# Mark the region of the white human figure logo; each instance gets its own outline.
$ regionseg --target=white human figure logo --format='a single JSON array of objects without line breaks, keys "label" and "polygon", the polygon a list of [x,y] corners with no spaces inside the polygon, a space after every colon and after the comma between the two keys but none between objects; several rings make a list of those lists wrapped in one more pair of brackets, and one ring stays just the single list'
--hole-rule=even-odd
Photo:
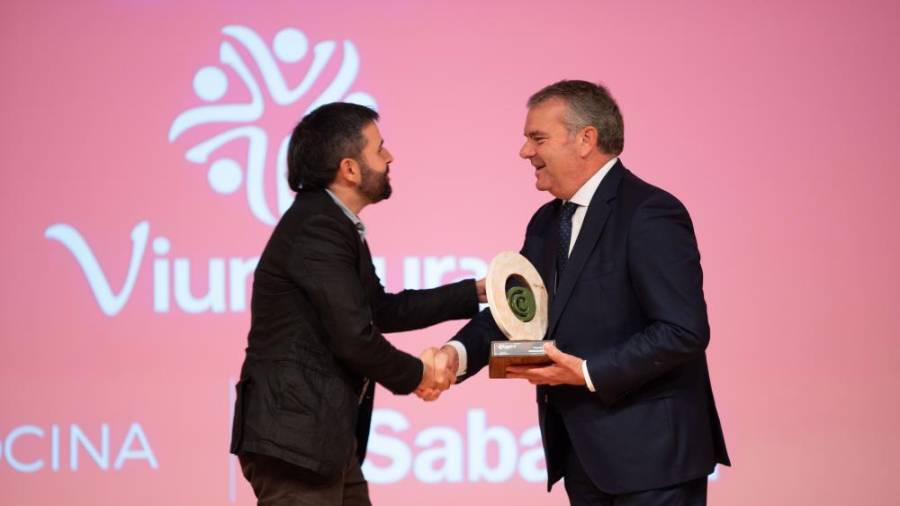
[{"label": "white human figure logo", "polygon": [[[212,189],[219,194],[234,194],[244,183],[249,207],[253,215],[263,223],[274,225],[277,219],[291,204],[293,197],[286,180],[286,159],[289,135],[281,140],[275,163],[277,204],[275,213],[267,201],[264,185],[269,138],[265,130],[255,123],[262,117],[265,109],[263,89],[233,43],[238,43],[253,60],[268,95],[277,106],[288,106],[297,102],[310,91],[335,53],[338,44],[334,41],[321,41],[312,48],[312,61],[304,78],[293,89],[286,81],[279,65],[298,63],[308,56],[309,43],[306,36],[297,28],[284,28],[275,35],[271,49],[256,32],[246,26],[228,25],[221,32],[231,39],[221,42],[219,49],[219,66],[206,66],[198,70],[194,76],[193,87],[196,96],[208,104],[189,109],[178,115],[170,126],[168,141],[173,143],[185,132],[198,126],[212,124],[231,124],[235,126],[189,148],[185,154],[187,160],[196,164],[209,164],[207,178]],[[350,91],[359,71],[359,55],[352,41],[344,40],[342,44],[343,58],[335,76],[310,103],[301,116],[326,103],[343,101],[378,108],[374,98],[366,92]],[[227,93],[230,81],[223,67],[233,71],[249,92],[250,101],[246,103],[218,103]],[[247,159],[241,161],[215,154],[218,149],[236,140],[247,140]]]}]

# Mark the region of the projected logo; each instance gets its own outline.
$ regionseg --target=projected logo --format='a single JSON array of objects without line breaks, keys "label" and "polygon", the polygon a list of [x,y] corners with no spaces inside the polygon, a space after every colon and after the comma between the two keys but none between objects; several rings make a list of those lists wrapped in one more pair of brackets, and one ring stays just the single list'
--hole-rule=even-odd
[{"label": "projected logo", "polygon": [[[358,51],[351,41],[345,40],[340,44],[331,40],[315,43],[310,54],[309,42],[305,34],[296,28],[285,28],[276,33],[270,46],[258,33],[248,27],[232,25],[222,28],[222,34],[227,38],[219,45],[219,63],[199,68],[193,79],[193,92],[204,104],[179,113],[169,128],[168,139],[171,144],[191,130],[202,128],[208,135],[186,150],[185,157],[189,162],[207,167],[207,179],[212,190],[221,195],[235,195],[243,186],[249,208],[255,218],[272,226],[293,201],[293,194],[286,184],[286,156],[289,134],[280,139],[274,159],[269,157],[270,139],[265,128],[258,124],[268,107],[291,107],[300,102],[309,103],[305,108],[298,108],[294,121],[323,104],[338,101],[350,102],[377,108],[373,96],[361,91],[351,91],[361,66]],[[287,70],[303,69],[307,71],[295,86],[289,85],[285,76]],[[234,144],[242,146],[242,156],[236,159],[219,153],[226,147]],[[243,92],[249,93],[249,101],[232,102],[229,98]],[[276,186],[267,192],[267,181]]]},{"label": "projected logo", "polygon": [[[209,187],[220,196],[244,195],[252,216],[266,225],[273,225],[295,199],[287,184],[286,152],[291,128],[300,117],[323,104],[336,101],[351,102],[376,108],[375,99],[368,93],[353,89],[360,67],[359,53],[352,42],[321,41],[311,46],[304,32],[288,27],[277,32],[269,43],[253,30],[245,26],[229,25],[221,29],[218,63],[202,66],[193,74],[193,93],[201,104],[178,113],[169,126],[168,142],[184,145],[186,161],[206,168]],[[59,242],[69,251],[84,274],[99,309],[110,318],[119,314],[130,300],[140,278],[150,277],[152,312],[159,314],[178,312],[197,315],[246,311],[249,282],[259,258],[222,252],[204,259],[175,253],[185,251],[147,219],[141,219],[131,229],[129,261],[124,276],[108,268],[76,226],[63,222],[51,224],[43,233],[47,239]],[[484,277],[488,262],[477,256],[403,256],[396,271],[406,289],[428,288],[467,277]],[[387,284],[387,262],[383,256],[372,258],[379,277]]]}]

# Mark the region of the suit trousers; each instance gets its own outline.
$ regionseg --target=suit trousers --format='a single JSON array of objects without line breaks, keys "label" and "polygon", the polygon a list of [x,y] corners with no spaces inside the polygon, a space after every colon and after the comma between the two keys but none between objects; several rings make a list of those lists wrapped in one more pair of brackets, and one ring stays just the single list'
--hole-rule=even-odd
[{"label": "suit trousers", "polygon": [[[572,506],[706,506],[708,478],[704,477],[664,488],[615,495],[607,493],[599,489],[588,476],[575,452],[568,434],[565,434],[565,449],[563,477],[566,491]],[[552,416],[560,416],[554,412]],[[563,426],[560,419],[560,427]]]},{"label": "suit trousers", "polygon": [[363,476],[359,462],[355,455],[345,470],[335,478],[325,479],[309,471],[276,458],[258,454],[244,453],[239,456],[242,472],[251,485],[258,500],[258,506],[371,506],[367,483]]}]

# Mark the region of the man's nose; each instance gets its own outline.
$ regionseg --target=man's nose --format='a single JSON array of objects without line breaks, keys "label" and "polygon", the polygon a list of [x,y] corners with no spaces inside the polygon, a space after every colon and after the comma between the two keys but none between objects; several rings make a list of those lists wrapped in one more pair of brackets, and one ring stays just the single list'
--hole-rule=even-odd
[{"label": "man's nose", "polygon": [[524,159],[527,159],[535,155],[534,150],[530,142],[525,142],[521,148],[519,152],[519,156]]}]

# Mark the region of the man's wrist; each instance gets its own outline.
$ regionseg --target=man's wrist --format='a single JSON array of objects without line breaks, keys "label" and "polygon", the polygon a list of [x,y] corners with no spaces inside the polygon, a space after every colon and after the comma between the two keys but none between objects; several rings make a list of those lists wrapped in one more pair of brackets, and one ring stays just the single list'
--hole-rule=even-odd
[{"label": "man's wrist", "polygon": [[451,340],[442,347],[442,351],[447,348],[451,349],[450,353],[455,352],[457,363],[457,369],[455,373],[457,377],[464,375],[466,373],[467,363],[467,357],[466,350],[463,344],[458,341]]},{"label": "man's wrist", "polygon": [[597,392],[591,380],[586,360],[582,360],[581,365],[582,372],[584,377],[585,383],[588,389],[592,392]]}]

